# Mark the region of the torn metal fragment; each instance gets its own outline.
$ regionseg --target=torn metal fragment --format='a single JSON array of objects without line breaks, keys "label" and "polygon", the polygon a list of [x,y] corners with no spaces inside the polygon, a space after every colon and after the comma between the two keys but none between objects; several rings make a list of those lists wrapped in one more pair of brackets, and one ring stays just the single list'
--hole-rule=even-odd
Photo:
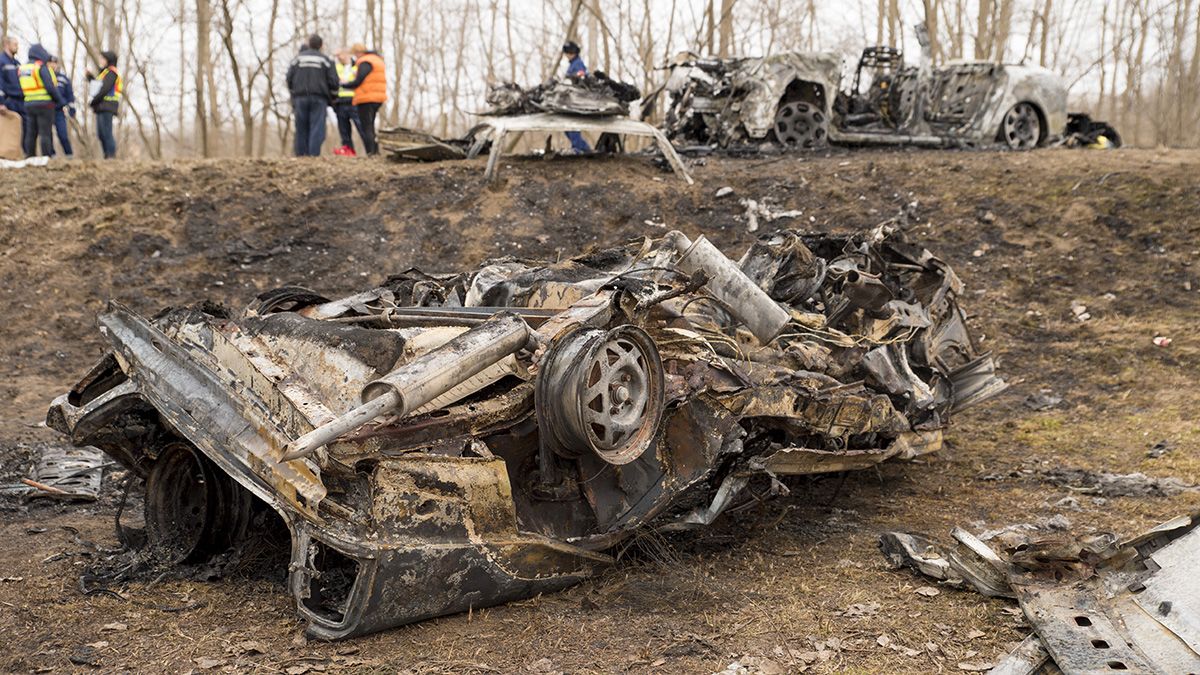
[{"label": "torn metal fragment", "polygon": [[951,547],[945,547],[919,535],[896,532],[886,532],[880,536],[879,545],[885,556],[897,567],[909,567],[927,576],[956,585],[967,582],[980,593],[989,597],[1014,597],[1007,581],[1007,566],[991,548],[965,530],[956,527],[951,533],[956,543]]},{"label": "torn metal fragment", "polygon": [[85,446],[70,448],[47,448],[42,454],[34,468],[32,482],[50,489],[37,488],[28,490],[29,496],[94,501],[99,494],[106,458],[100,450],[94,447]]},{"label": "torn metal fragment", "polygon": [[1036,634],[1032,634],[1027,637],[1012,651],[1008,654],[989,671],[989,675],[1037,675],[1041,674],[1050,675],[1053,671],[1049,653]]}]

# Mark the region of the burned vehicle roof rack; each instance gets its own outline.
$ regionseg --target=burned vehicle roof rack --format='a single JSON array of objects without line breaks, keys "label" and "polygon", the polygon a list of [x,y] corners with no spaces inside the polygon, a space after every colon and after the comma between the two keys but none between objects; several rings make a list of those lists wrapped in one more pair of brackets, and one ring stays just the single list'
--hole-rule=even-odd
[{"label": "burned vehicle roof rack", "polygon": [[963,284],[945,263],[888,226],[863,236],[776,232],[758,239],[736,263],[704,237],[673,232],[553,263],[507,258],[456,274],[429,274],[411,269],[361,293],[332,299],[296,286],[263,293],[239,314],[206,307],[170,309],[148,319],[115,302],[98,319],[111,349],[72,389],[53,401],[46,421],[77,445],[95,445],[145,481],[147,543],[185,565],[236,547],[256,503],[277,511],[292,538],[288,587],[312,637],[337,639],[565,588],[614,563],[608,550],[643,529],[682,530],[705,526],[732,505],[779,490],[778,476],[846,471],[935,452],[951,416],[1004,390],[990,355],[978,351],[958,302]]}]

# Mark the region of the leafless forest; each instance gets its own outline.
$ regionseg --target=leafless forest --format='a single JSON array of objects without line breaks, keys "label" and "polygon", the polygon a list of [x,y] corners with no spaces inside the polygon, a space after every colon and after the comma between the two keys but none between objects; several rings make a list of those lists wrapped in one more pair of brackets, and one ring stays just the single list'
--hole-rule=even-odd
[{"label": "leafless forest", "polygon": [[[1200,135],[1200,0],[887,0],[829,3],[801,0],[407,0],[44,0],[28,3],[1,0],[3,31],[19,38],[24,47],[37,40],[62,57],[83,92],[83,71],[100,49],[112,47],[121,54],[127,99],[118,132],[129,155],[155,158],[181,156],[270,156],[288,147],[291,111],[283,75],[303,35],[321,32],[330,48],[362,40],[387,61],[391,97],[382,115],[385,124],[417,127],[448,136],[469,129],[490,81],[513,80],[529,84],[546,79],[560,69],[558,49],[566,37],[578,39],[591,66],[652,92],[665,76],[662,66],[680,50],[719,54],[759,54],[789,50],[831,50],[853,59],[864,44],[894,44],[916,52],[911,25],[924,20],[932,37],[935,64],[961,58],[1038,63],[1062,74],[1072,86],[1073,105],[1114,123],[1130,145],[1196,146]],[[92,120],[81,115],[82,133]]]}]

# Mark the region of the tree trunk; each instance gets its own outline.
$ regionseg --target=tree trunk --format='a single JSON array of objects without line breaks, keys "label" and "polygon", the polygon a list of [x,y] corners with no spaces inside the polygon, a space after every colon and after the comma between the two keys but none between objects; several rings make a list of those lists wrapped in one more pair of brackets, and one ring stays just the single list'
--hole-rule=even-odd
[{"label": "tree trunk", "polygon": [[923,0],[925,16],[924,22],[926,27],[929,43],[929,50],[931,58],[931,65],[936,65],[941,62],[941,49],[938,23],[940,3],[936,0]]},{"label": "tree trunk", "polygon": [[202,157],[211,157],[211,150],[206,105],[205,86],[207,78],[205,70],[210,68],[209,29],[211,22],[211,10],[208,4],[208,0],[196,0],[197,49],[195,64],[196,108],[196,131],[198,139],[198,145]]},{"label": "tree trunk", "polygon": [[974,58],[981,61],[988,60],[992,51],[991,30],[991,16],[994,9],[994,0],[980,0],[978,11],[976,36],[975,41]]},{"label": "tree trunk", "polygon": [[733,13],[736,0],[722,0],[721,5],[721,12],[719,20],[719,41],[718,52],[720,56],[725,57],[730,56],[733,49],[734,36]]}]

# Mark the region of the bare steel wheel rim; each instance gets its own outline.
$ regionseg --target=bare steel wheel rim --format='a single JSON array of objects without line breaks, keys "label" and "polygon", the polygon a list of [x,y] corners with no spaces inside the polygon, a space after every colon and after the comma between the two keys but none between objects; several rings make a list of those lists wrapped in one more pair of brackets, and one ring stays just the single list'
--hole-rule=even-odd
[{"label": "bare steel wheel rim", "polygon": [[662,414],[664,394],[662,364],[653,340],[640,328],[626,324],[607,332],[594,329],[584,329],[564,338],[549,357],[539,385],[546,418],[550,428],[546,429],[557,441],[556,451],[564,456],[579,457],[591,451],[608,463],[620,465],[636,460],[649,447],[655,436]]},{"label": "bare steel wheel rim", "polygon": [[780,106],[776,113],[773,130],[775,138],[781,145],[797,148],[811,148],[824,144],[827,135],[825,114],[816,105],[803,101],[793,101]]},{"label": "bare steel wheel rim", "polygon": [[598,451],[610,453],[618,450],[641,427],[649,401],[649,390],[647,358],[637,343],[625,336],[618,337],[601,345],[587,365],[582,399],[582,416],[589,439]]},{"label": "bare steel wheel rim", "polygon": [[1015,149],[1028,149],[1036,147],[1041,135],[1041,122],[1036,110],[1029,103],[1018,103],[1006,113],[1003,124],[1004,139],[1009,147]]}]

